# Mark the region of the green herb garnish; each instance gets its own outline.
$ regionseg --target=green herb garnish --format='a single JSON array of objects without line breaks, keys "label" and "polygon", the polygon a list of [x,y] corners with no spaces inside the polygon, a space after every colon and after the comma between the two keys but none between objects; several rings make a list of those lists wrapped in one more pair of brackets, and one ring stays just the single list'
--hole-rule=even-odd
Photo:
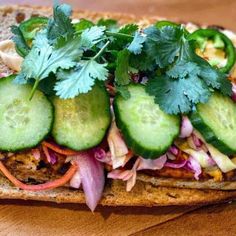
[{"label": "green herb garnish", "polygon": [[153,26],[140,30],[136,24],[130,24],[119,27],[116,20],[110,19],[100,19],[96,24],[84,18],[72,25],[70,6],[63,4],[54,6],[54,13],[47,26],[36,34],[30,49],[25,42],[22,33],[15,25],[12,29],[14,40],[17,46],[24,49],[25,57],[20,74],[16,77],[15,82],[21,84],[34,82],[31,98],[38,87],[45,90],[47,82],[57,95],[63,99],[72,98],[80,94],[90,92],[97,80],[102,81],[112,78],[117,91],[127,100],[130,95],[126,87],[132,80],[133,73],[147,77],[146,91],[153,96],[155,103],[159,104],[162,110],[170,114],[186,113],[192,111],[197,103],[206,103],[215,89],[226,95],[231,95],[231,84],[224,74],[196,54],[194,41],[190,40],[183,26],[170,24],[159,27]]},{"label": "green herb garnish", "polygon": [[186,113],[192,110],[196,104],[200,102],[203,103],[207,102],[211,94],[211,89],[219,89],[224,95],[231,95],[231,85],[229,80],[227,80],[226,75],[222,73],[218,70],[210,66],[206,61],[195,54],[194,50],[195,48],[193,42],[188,40],[182,27],[177,27],[165,26],[160,29],[152,27],[146,30],[147,36],[146,45],[146,52],[149,57],[155,59],[155,63],[161,68],[161,73],[157,73],[153,78],[149,80],[146,89],[149,94],[155,96],[155,102],[166,112],[170,114]]},{"label": "green herb garnish", "polygon": [[101,81],[105,81],[107,79],[108,75],[108,71],[106,68],[106,64],[100,64],[96,61],[97,57],[98,59],[102,53],[106,48],[108,46],[109,42],[107,42],[99,52],[93,57],[87,60],[82,60],[78,63],[76,68],[71,70],[72,71],[60,71],[58,74],[58,78],[60,81],[56,83],[55,87],[56,93],[59,96],[65,99],[74,97],[81,93],[86,93],[91,90],[93,85],[95,84],[95,80],[97,79]]},{"label": "green herb garnish", "polygon": [[17,52],[20,56],[24,57],[29,53],[30,49],[30,48],[27,44],[22,32],[18,26],[13,26],[12,25],[11,30],[14,35],[13,38],[14,44],[15,42]]}]

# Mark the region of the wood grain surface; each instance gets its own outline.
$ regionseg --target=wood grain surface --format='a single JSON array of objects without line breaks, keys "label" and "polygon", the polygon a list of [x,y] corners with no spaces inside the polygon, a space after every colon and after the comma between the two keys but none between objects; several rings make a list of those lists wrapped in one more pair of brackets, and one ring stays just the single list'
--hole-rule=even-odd
[{"label": "wood grain surface", "polygon": [[234,202],[230,204],[223,204],[221,205],[204,207],[200,209],[191,212],[191,213],[183,215],[182,216],[158,225],[159,226],[154,226],[142,231],[135,234],[137,236],[145,236],[154,235],[163,236],[168,235],[168,236],[172,235],[179,236],[190,236],[194,235],[201,236],[213,236],[220,235],[218,236],[231,235],[236,235],[235,219],[236,215],[236,206]]},{"label": "wood grain surface", "polygon": [[121,236],[135,234],[141,232],[145,229],[153,228],[157,225],[171,220],[195,209],[194,207],[182,207],[146,208],[138,207],[134,208],[120,207],[114,208],[98,207],[94,214],[89,211],[86,206],[74,205],[60,205],[43,203],[31,202],[26,203],[21,201],[17,202],[12,202],[6,201],[0,203],[0,215],[1,219],[0,224],[0,235],[25,235],[29,236],[42,235],[61,235],[65,236],[80,235],[86,236],[93,235],[105,236],[116,235]]},{"label": "wood grain surface", "polygon": [[[133,208],[121,207],[114,208],[98,207],[94,214],[89,211],[86,206],[76,205],[60,205],[44,203],[5,200],[0,202],[0,235],[37,235],[101,235],[159,235],[178,236],[185,235],[189,235],[193,236],[198,235],[236,235],[236,204],[224,204],[200,208],[196,210],[196,207]],[[173,19],[177,18],[186,21],[220,25],[236,31],[236,0],[191,0],[105,0],[69,0],[64,2],[70,3],[77,8],[99,11],[125,12],[140,15],[157,15]],[[0,4],[22,4],[45,5],[51,5],[52,0],[0,0]]]}]

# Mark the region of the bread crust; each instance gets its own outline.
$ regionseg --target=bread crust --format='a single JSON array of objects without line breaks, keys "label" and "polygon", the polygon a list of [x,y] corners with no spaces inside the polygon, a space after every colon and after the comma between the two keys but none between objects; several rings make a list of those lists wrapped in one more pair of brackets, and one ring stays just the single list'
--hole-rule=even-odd
[{"label": "bread crust", "polygon": [[[229,201],[236,198],[236,191],[201,190],[197,189],[186,189],[166,187],[157,187],[148,182],[138,181],[131,192],[125,192],[125,183],[118,180],[112,180],[107,183],[101,200],[99,204],[109,206],[143,206],[147,207],[156,206],[185,205],[203,205]],[[85,198],[83,192],[80,190],[74,190],[66,187],[62,187],[51,190],[45,191],[34,192],[22,190],[12,186],[10,182],[4,177],[0,177],[0,199],[14,199],[29,200],[46,201],[60,203],[85,203]]]},{"label": "bread crust", "polygon": [[[202,182],[161,178],[156,178],[141,174],[138,174],[136,186],[129,192],[125,192],[125,183],[118,180],[108,180],[100,203],[101,205],[118,206],[158,206],[181,205],[202,205],[228,201],[232,200],[236,198],[236,191],[207,190],[200,188],[226,189],[236,189],[236,182],[231,182],[217,183],[211,180]],[[85,203],[85,198],[83,192],[80,190],[74,190],[67,187],[63,187],[52,190],[36,192],[21,190],[15,187],[4,177],[0,175],[0,199],[17,199],[30,200],[47,201],[61,203]],[[52,13],[50,8],[44,7],[21,6],[14,5],[10,6],[0,6],[0,27],[1,31],[0,40],[4,40],[11,37],[10,28],[9,30],[10,25],[15,24],[17,17],[28,18],[33,15],[41,15],[48,16]],[[110,18],[117,19],[120,24],[135,22],[142,26],[146,26],[163,18],[155,17],[151,17],[139,18],[133,15],[127,15],[116,13],[99,13],[78,10],[74,12],[73,18],[84,18],[93,20],[97,20],[101,18]],[[6,67],[0,63],[0,72],[5,72],[9,70]],[[167,186],[166,188],[159,185]],[[188,189],[185,188],[187,185]]]}]

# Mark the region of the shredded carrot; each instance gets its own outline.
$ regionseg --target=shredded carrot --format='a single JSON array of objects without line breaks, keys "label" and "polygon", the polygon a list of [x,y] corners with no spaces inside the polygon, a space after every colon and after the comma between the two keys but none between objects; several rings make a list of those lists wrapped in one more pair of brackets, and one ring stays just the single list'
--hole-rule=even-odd
[{"label": "shredded carrot", "polygon": [[228,79],[234,83],[236,83],[236,78],[231,76],[229,76]]},{"label": "shredded carrot", "polygon": [[48,147],[44,145],[42,145],[42,148],[44,153],[46,157],[48,162],[50,163],[51,161],[50,155],[48,149]]},{"label": "shredded carrot", "polygon": [[115,87],[114,87],[111,85],[107,84],[106,87],[111,95],[115,95],[116,94],[116,90]]},{"label": "shredded carrot", "polygon": [[78,155],[79,152],[68,149],[63,149],[59,147],[58,146],[44,141],[43,143],[42,141],[42,145],[47,147],[57,153],[63,155],[69,156],[74,155]]},{"label": "shredded carrot", "polygon": [[130,149],[126,155],[127,158],[129,159],[133,157],[134,155],[134,154]]},{"label": "shredded carrot", "polygon": [[130,149],[126,155],[125,161],[124,165],[125,164],[134,156],[134,154]]},{"label": "shredded carrot", "polygon": [[29,185],[25,184],[20,181],[10,173],[8,169],[4,166],[4,165],[0,160],[0,169],[3,174],[8,178],[10,182],[12,182],[15,186],[20,188],[21,189],[31,191],[37,191],[53,189],[64,185],[71,179],[77,170],[78,167],[75,165],[71,165],[69,169],[65,174],[65,175],[58,179],[46,183],[35,185]]}]

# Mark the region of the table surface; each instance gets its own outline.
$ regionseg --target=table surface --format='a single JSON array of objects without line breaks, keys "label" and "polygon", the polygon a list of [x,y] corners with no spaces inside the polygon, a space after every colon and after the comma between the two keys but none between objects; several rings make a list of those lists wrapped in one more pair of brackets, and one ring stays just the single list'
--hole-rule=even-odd
[{"label": "table surface", "polygon": [[[16,201],[0,201],[0,235],[71,235],[177,235],[225,235],[236,235],[236,229],[235,219],[236,213],[236,204],[233,203],[202,207],[173,207],[135,208],[119,207],[115,208],[99,207],[93,215],[84,205],[78,205],[64,204],[60,205],[47,203]],[[64,2],[72,4],[75,8],[86,9],[96,11],[103,11],[124,12],[140,15],[157,15],[173,19],[178,18],[183,20],[209,24],[215,24],[223,26],[236,31],[236,16],[235,12],[236,4],[236,0],[191,0],[115,0],[69,0]],[[20,4],[51,5],[52,0],[0,0],[0,4]]]}]

